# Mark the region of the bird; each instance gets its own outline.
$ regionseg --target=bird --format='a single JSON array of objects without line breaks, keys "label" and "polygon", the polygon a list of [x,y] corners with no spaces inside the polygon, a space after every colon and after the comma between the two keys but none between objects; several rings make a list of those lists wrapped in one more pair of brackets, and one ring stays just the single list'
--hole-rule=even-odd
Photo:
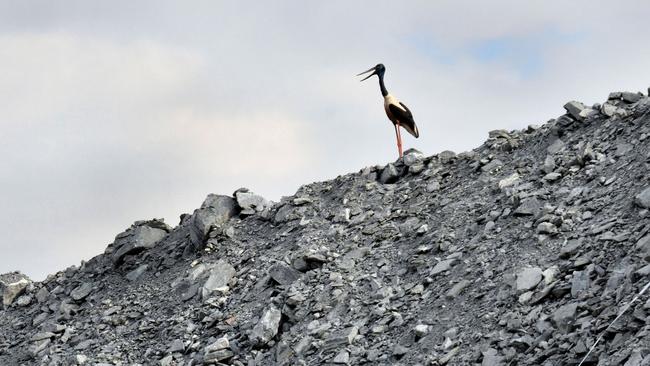
[{"label": "bird", "polygon": [[416,138],[419,138],[419,131],[412,114],[408,107],[388,92],[384,83],[385,66],[381,63],[361,73],[356,75],[359,76],[372,72],[360,81],[366,80],[372,76],[377,75],[379,80],[379,84],[384,101],[384,108],[388,118],[394,125],[397,141],[397,145],[400,159],[403,156],[401,135],[400,130],[400,126]]}]

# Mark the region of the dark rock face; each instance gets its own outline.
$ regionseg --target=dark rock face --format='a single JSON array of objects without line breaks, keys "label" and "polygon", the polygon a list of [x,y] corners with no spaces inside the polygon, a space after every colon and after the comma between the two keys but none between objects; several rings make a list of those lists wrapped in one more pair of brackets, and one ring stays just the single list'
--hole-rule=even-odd
[{"label": "dark rock face", "polygon": [[113,245],[114,249],[112,257],[115,265],[119,265],[123,260],[126,255],[132,255],[154,247],[162,238],[164,238],[171,229],[158,220],[142,222],[136,223],[126,231],[118,235]]},{"label": "dark rock face", "polygon": [[209,234],[212,229],[218,229],[237,213],[237,206],[236,201],[232,197],[220,195],[210,194],[203,203],[200,209],[195,210],[191,218],[190,237],[192,244],[197,248],[203,248]]},{"label": "dark rock face", "polygon": [[[487,142],[472,151],[458,154],[448,151],[430,157],[411,149],[399,161],[301,187],[294,195],[273,203],[243,188],[231,196],[209,195],[203,205],[173,229],[158,220],[136,222],[116,239],[103,254],[34,283],[15,273],[0,276],[4,302],[0,315],[0,365],[160,364],[171,365],[578,365],[599,335],[604,334],[584,365],[644,365],[650,363],[650,302],[647,291],[632,302],[650,281],[650,100],[642,94],[617,92],[602,104],[589,107],[574,101],[565,106],[568,113],[541,126],[531,126],[521,131],[491,130]],[[630,307],[612,324],[626,304]]]}]

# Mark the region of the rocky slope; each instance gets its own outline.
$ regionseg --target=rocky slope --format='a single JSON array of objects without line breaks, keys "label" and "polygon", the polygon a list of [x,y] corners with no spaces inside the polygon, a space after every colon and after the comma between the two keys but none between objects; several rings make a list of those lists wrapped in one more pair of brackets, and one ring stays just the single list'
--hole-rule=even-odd
[{"label": "rocky slope", "polygon": [[612,325],[614,319],[650,281],[650,99],[639,93],[612,93],[607,102],[589,108],[575,101],[564,106],[568,113],[539,127],[532,126],[522,131],[493,131],[482,147],[459,154],[447,151],[427,158],[413,149],[397,162],[301,187],[295,195],[274,204],[242,188],[232,196],[209,195],[203,205],[173,229],[160,220],[138,221],[117,237],[100,256],[34,283],[17,272],[0,276],[4,304],[0,314],[0,365],[191,365],[214,364],[241,365],[576,365],[585,357],[599,335],[603,336],[583,365],[650,365],[650,302],[646,292]]}]

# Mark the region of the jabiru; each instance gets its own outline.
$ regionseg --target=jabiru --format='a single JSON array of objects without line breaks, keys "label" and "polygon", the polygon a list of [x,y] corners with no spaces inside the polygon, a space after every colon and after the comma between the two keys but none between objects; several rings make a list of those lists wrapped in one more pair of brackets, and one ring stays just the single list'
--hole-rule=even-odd
[{"label": "jabiru", "polygon": [[364,81],[374,75],[377,75],[379,80],[379,84],[384,101],[384,108],[389,120],[393,123],[396,134],[399,157],[403,157],[402,146],[402,142],[400,128],[401,127],[417,138],[419,137],[419,131],[415,123],[412,113],[407,106],[389,93],[386,88],[384,82],[385,67],[382,63],[377,65],[357,75],[360,76],[370,72],[373,72],[360,81]]}]

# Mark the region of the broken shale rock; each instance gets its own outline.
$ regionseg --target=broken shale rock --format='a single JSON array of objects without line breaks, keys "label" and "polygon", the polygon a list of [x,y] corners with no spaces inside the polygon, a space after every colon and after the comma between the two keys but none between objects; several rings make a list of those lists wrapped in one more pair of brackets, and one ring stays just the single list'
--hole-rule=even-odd
[{"label": "broken shale rock", "polygon": [[[647,291],[640,295],[650,278],[650,210],[645,203],[650,152],[650,100],[643,94],[618,92],[599,105],[571,104],[565,114],[522,130],[490,130],[485,143],[463,154],[445,151],[430,156],[408,149],[401,160],[299,187],[296,193],[273,203],[243,188],[228,196],[211,194],[192,215],[182,215],[180,224],[172,229],[159,220],[139,221],[117,237],[104,253],[35,282],[27,280],[10,292],[11,302],[0,309],[0,365],[201,365],[577,365],[601,334],[585,365],[641,365],[646,363],[650,346],[650,303]],[[14,273],[0,276],[0,291],[24,279]]]}]

